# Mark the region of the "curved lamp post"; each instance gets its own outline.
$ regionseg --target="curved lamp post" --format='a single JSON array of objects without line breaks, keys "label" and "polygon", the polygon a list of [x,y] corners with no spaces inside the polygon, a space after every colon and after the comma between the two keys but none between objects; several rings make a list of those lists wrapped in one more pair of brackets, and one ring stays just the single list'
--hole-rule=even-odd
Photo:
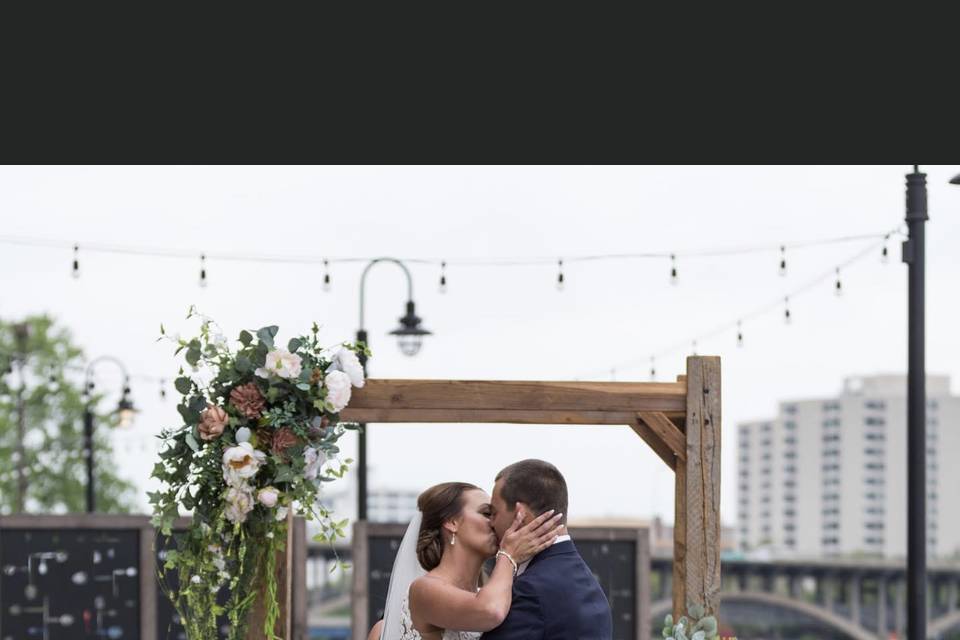
[{"label": "curved lamp post", "polygon": [[[356,341],[368,344],[368,335],[365,328],[365,284],[368,273],[375,264],[389,262],[397,265],[403,270],[407,281],[407,299],[405,313],[399,320],[400,326],[388,334],[397,336],[399,348],[404,355],[415,356],[421,348],[423,337],[432,333],[421,326],[421,318],[416,315],[413,297],[413,287],[412,278],[408,268],[399,259],[383,257],[375,259],[369,262],[362,273],[360,285],[359,327],[356,336]],[[367,441],[366,424],[360,424],[358,451],[358,520],[367,520]],[[360,359],[365,375],[367,358],[361,354]]]},{"label": "curved lamp post", "polygon": [[93,513],[95,509],[94,443],[94,416],[92,404],[91,393],[94,387],[93,374],[95,368],[99,363],[108,362],[114,364],[121,370],[124,380],[122,393],[116,409],[121,427],[128,427],[132,424],[136,410],[130,397],[131,391],[129,382],[130,378],[126,368],[121,361],[111,356],[102,356],[95,359],[88,364],[85,374],[85,392],[87,399],[84,409],[84,450],[83,454],[86,459],[87,484],[86,489],[86,513]]}]

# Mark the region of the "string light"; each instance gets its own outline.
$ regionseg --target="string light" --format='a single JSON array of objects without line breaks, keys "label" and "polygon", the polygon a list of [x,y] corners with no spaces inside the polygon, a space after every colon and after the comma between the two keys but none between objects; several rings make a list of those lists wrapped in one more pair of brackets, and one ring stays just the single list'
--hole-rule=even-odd
[{"label": "string light", "polygon": [[563,261],[561,258],[558,262],[558,266],[557,289],[558,291],[562,291],[564,287]]},{"label": "string light", "polygon": [[739,319],[737,322],[737,347],[743,347],[743,343],[742,324]]},{"label": "string light", "polygon": [[207,276],[205,263],[206,259],[205,255],[201,253],[200,259],[201,265],[200,274],[200,278],[199,283],[201,287],[207,287]]},{"label": "string light", "polygon": [[166,401],[165,379],[161,378],[159,382],[159,394],[162,401]]},{"label": "string light", "polygon": [[791,315],[789,307],[789,297],[784,297],[784,315],[785,323],[790,325],[791,319]]},{"label": "string light", "polygon": [[80,277],[79,262],[79,246],[74,243],[73,250],[72,277],[76,279]]},{"label": "string light", "polygon": [[329,292],[331,288],[331,284],[329,270],[329,262],[326,258],[323,261],[324,270],[323,285],[323,289],[325,292]]},{"label": "string light", "polygon": [[439,284],[439,291],[441,294],[446,293],[447,285],[445,273],[446,262],[442,260],[441,265],[441,272]]},{"label": "string light", "polygon": [[650,360],[651,366],[650,371],[650,375],[651,381],[655,381],[656,379],[655,357],[651,355]]},{"label": "string light", "polygon": [[882,249],[881,258],[881,262],[886,265],[889,261],[887,241],[889,240],[889,234],[884,236],[884,241]]},{"label": "string light", "polygon": [[785,276],[787,268],[786,257],[785,250],[786,252],[786,247],[781,244],[780,250],[781,256],[779,268],[779,276]]},{"label": "string light", "polygon": [[839,266],[836,270],[836,279],[834,291],[837,296],[842,296],[842,285],[840,277],[840,271]]},{"label": "string light", "polygon": [[676,285],[678,282],[678,273],[676,263],[676,258],[675,254],[670,254],[671,266],[671,272],[670,281],[672,285]]}]

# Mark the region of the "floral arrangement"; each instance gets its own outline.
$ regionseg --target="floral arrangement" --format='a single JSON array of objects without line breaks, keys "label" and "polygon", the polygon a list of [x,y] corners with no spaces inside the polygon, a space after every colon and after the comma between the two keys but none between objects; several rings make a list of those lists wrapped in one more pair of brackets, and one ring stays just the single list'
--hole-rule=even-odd
[{"label": "floral arrangement", "polygon": [[[288,524],[294,513],[320,522],[321,532],[314,539],[331,542],[345,535],[346,520],[338,521],[319,501],[322,484],[343,476],[352,460],[339,460],[337,442],[347,429],[357,429],[357,425],[339,422],[339,413],[349,403],[352,388],[364,386],[364,371],[357,354],[369,355],[364,345],[343,344],[327,349],[318,344],[318,326],[314,324],[311,335],[291,338],[284,349],[276,345],[278,326],[239,332],[239,347],[233,351],[215,323],[192,308],[188,317],[202,317],[200,336],[191,340],[168,336],[161,325],[161,337],[174,341],[192,373],[186,375],[182,367],[174,385],[183,398],[177,408],[184,424],[159,435],[165,444],[151,475],[162,482],[162,490],[150,493],[154,524],[163,536],[174,536],[176,549],[167,553],[163,572],[173,571],[178,583],[173,589],[160,580],[178,613],[190,640],[217,638],[217,616],[228,617],[231,638],[244,638],[251,606],[259,593],[265,594],[264,636],[272,639],[279,612],[275,559],[286,543]],[[192,512],[192,526],[184,533],[173,533],[173,524],[183,510]],[[225,603],[217,595],[230,594]]]},{"label": "floral arrangement", "polygon": [[693,604],[688,607],[689,616],[681,616],[674,625],[673,615],[669,614],[665,617],[662,633],[663,640],[715,640],[718,636],[718,624],[715,616],[705,616],[704,608],[700,605]]}]

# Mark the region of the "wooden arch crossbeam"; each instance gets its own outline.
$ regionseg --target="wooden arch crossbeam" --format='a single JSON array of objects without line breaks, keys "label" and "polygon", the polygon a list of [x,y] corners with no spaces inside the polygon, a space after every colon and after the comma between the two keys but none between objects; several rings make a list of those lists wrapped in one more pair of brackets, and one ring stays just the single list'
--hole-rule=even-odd
[{"label": "wooden arch crossbeam", "polygon": [[371,379],[354,394],[349,406],[341,415],[342,420],[369,423],[442,422],[595,425],[629,425],[676,474],[673,581],[673,607],[676,615],[691,604],[702,604],[710,613],[718,612],[720,580],[720,358],[713,356],[688,356],[686,375],[671,383],[611,382],[555,382]]}]

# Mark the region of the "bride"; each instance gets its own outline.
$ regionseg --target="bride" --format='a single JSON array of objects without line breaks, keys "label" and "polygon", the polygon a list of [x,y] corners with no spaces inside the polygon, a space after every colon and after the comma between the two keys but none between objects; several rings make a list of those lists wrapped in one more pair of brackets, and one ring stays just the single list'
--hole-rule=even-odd
[{"label": "bride", "polygon": [[[562,515],[548,511],[524,526],[520,526],[523,517],[522,508],[517,508],[517,518],[499,542],[492,526],[490,498],[485,491],[471,484],[452,482],[437,485],[426,490],[418,498],[418,513],[410,523],[397,554],[390,580],[384,618],[375,625],[367,640],[478,640],[482,633],[500,626],[510,610],[513,582],[518,566],[551,545],[564,528],[560,524]],[[485,561],[495,555],[496,561],[492,575],[481,584],[482,568]]]}]

